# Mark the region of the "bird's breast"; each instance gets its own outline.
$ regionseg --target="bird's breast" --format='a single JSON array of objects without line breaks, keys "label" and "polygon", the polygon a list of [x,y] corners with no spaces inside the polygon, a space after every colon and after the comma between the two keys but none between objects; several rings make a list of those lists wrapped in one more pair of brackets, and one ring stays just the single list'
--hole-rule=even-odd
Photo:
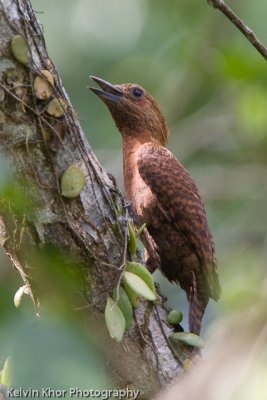
[{"label": "bird's breast", "polygon": [[129,141],[125,141],[124,144],[123,154],[124,174],[124,182],[125,192],[128,199],[131,203],[134,211],[144,222],[149,223],[150,215],[152,215],[153,211],[156,206],[156,198],[148,186],[141,177],[139,172],[137,163],[140,150],[142,146],[141,142]]},{"label": "bird's breast", "polygon": [[126,195],[131,202],[134,211],[144,222],[149,223],[149,216],[152,214],[156,204],[156,200],[155,196],[150,189],[143,180],[140,175],[138,170],[137,165],[132,165],[125,168],[124,173],[124,183]]}]

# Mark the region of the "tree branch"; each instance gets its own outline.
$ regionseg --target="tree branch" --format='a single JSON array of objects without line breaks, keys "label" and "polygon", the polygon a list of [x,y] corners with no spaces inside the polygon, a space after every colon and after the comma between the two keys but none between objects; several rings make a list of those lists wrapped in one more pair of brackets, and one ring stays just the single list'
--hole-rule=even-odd
[{"label": "tree branch", "polygon": [[254,33],[232,10],[223,0],[208,0],[208,3],[215,8],[220,10],[241,32],[263,57],[267,60],[267,49],[264,45],[257,37]]},{"label": "tree branch", "polygon": [[[42,31],[33,11],[29,0],[0,0],[0,144],[1,156],[5,158],[9,173],[9,179],[19,200],[15,205],[10,198],[0,200],[0,241],[31,293],[36,307],[39,312],[39,299],[42,307],[41,282],[36,271],[36,253],[43,251],[48,246],[58,249],[75,271],[79,270],[81,281],[79,292],[84,293],[79,304],[71,304],[74,309],[82,309],[84,314],[101,328],[99,333],[105,344],[107,363],[113,365],[109,370],[119,388],[132,384],[144,394],[163,386],[183,373],[183,368],[168,341],[172,331],[166,320],[169,309],[161,295],[156,307],[143,301],[135,312],[135,321],[129,332],[124,334],[123,342],[115,343],[108,335],[103,316],[107,297],[116,285],[121,272],[121,263],[131,259],[128,249],[127,214],[123,197],[107,174],[100,165],[87,141],[57,72],[47,53]],[[85,186],[76,198],[67,198],[62,196],[60,184],[61,176],[70,165],[77,165],[85,176]],[[34,82],[37,77],[43,74],[43,70],[49,71],[54,80],[51,96],[47,99],[36,98]],[[11,51],[11,41],[17,34],[25,39],[29,47],[29,57],[24,64],[16,60]],[[47,107],[51,99],[62,99],[67,107],[60,116],[50,115]],[[21,199],[25,198],[33,204],[29,209],[21,206]],[[191,353],[186,351],[183,358],[189,358]],[[19,213],[16,209],[17,204],[21,208]]]}]

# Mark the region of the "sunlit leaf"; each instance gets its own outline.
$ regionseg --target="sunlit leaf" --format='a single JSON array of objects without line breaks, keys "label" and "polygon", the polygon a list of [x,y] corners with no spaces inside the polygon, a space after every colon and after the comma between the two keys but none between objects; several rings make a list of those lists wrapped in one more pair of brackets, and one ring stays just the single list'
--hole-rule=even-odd
[{"label": "sunlit leaf", "polygon": [[156,300],[156,296],[153,292],[144,281],[144,280],[134,273],[125,271],[124,274],[124,279],[125,281],[131,288],[134,291],[139,295],[150,301],[154,301]]},{"label": "sunlit leaf", "polygon": [[5,361],[3,369],[1,373],[1,380],[0,382],[2,385],[11,386],[11,357],[8,357]]},{"label": "sunlit leaf", "polygon": [[14,304],[17,309],[20,306],[23,294],[24,294],[26,289],[26,285],[25,285],[21,287],[20,287],[15,294],[14,299]]},{"label": "sunlit leaf", "polygon": [[130,301],[133,308],[137,308],[139,306],[140,300],[140,295],[135,292],[127,283],[128,282],[124,281],[124,287]]},{"label": "sunlit leaf", "polygon": [[133,273],[139,276],[147,285],[154,294],[156,294],[156,291],[154,281],[152,276],[146,267],[145,268],[142,264],[135,262],[129,262],[126,264],[125,271],[127,271]]}]

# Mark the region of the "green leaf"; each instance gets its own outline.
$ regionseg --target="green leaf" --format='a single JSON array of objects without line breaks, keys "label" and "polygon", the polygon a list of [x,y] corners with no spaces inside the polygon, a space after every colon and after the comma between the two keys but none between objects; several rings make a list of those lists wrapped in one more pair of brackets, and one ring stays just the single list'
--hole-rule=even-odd
[{"label": "green leaf", "polygon": [[129,262],[126,264],[125,271],[127,271],[133,273],[139,276],[147,285],[151,291],[155,294],[156,294],[156,291],[153,278],[149,271],[148,271],[146,267],[145,268],[142,264],[135,262]]},{"label": "green leaf", "polygon": [[5,361],[3,369],[1,373],[1,381],[0,381],[2,385],[11,386],[11,357],[9,356]]},{"label": "green leaf", "polygon": [[62,176],[61,179],[61,191],[63,196],[69,198],[74,198],[79,196],[85,185],[85,177],[83,172],[78,165],[70,165],[65,171]]},{"label": "green leaf", "polygon": [[137,308],[139,304],[140,300],[140,296],[133,290],[131,288],[127,283],[128,282],[124,281],[124,288],[127,294],[133,308]]},{"label": "green leaf", "polygon": [[16,35],[12,38],[11,45],[12,52],[14,56],[19,62],[23,64],[27,64],[30,60],[30,51],[29,46],[26,40],[23,36],[19,35]]},{"label": "green leaf", "polygon": [[127,330],[131,327],[133,319],[133,310],[132,305],[126,292],[121,286],[119,289],[119,299],[117,299],[117,292],[116,288],[114,288],[113,293],[113,298],[115,302],[117,302],[118,305],[124,316],[126,323],[125,329]]},{"label": "green leaf", "polygon": [[144,281],[143,279],[142,279],[137,275],[131,272],[125,271],[124,274],[124,280],[135,293],[143,297],[148,300],[152,301],[156,301],[156,297],[153,292]]},{"label": "green leaf", "polygon": [[145,228],[146,227],[146,223],[143,223],[139,229],[137,230],[136,235],[137,237],[141,235],[141,234]]},{"label": "green leaf", "polygon": [[179,310],[173,310],[168,314],[167,321],[170,325],[176,325],[180,323],[182,321],[183,317],[183,313]]},{"label": "green leaf", "polygon": [[171,337],[174,340],[178,340],[190,346],[192,346],[198,348],[202,348],[204,347],[204,343],[201,337],[193,333],[187,332],[175,332],[177,333],[173,333]]},{"label": "green leaf", "polygon": [[133,226],[130,222],[128,225],[129,235],[129,249],[131,256],[134,256],[136,254],[137,246],[137,242]]},{"label": "green leaf", "polygon": [[106,323],[110,336],[118,342],[122,340],[125,329],[126,323],[124,316],[121,310],[118,305],[114,302],[114,300],[109,297],[108,296],[105,311],[105,319]]}]

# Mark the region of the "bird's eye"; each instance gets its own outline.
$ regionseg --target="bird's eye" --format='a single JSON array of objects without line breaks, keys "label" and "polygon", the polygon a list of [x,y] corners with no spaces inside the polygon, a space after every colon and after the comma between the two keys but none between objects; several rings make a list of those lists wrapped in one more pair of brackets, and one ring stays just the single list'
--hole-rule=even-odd
[{"label": "bird's eye", "polygon": [[135,87],[132,89],[132,93],[134,97],[139,98],[143,97],[144,93],[143,90],[137,87]]}]

